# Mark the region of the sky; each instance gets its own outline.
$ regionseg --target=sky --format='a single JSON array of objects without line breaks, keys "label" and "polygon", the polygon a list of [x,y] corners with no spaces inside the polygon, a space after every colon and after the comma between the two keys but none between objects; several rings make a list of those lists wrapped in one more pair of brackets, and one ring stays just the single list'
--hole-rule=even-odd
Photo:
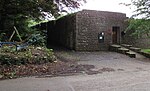
[{"label": "sky", "polygon": [[87,3],[82,6],[81,9],[86,9],[95,10],[104,11],[108,11],[117,12],[126,13],[127,17],[131,17],[133,14],[134,8],[132,7],[128,7],[124,5],[120,4],[121,3],[127,3],[127,4],[131,3],[131,0],[87,0]]}]

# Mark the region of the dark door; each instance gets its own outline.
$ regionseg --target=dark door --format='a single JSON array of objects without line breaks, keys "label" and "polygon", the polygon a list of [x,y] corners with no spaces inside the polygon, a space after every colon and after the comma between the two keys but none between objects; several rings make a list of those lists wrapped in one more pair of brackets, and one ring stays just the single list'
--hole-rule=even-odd
[{"label": "dark door", "polygon": [[119,41],[118,42],[119,38],[119,35],[120,27],[113,27],[112,30],[112,42],[113,44],[117,44]]}]

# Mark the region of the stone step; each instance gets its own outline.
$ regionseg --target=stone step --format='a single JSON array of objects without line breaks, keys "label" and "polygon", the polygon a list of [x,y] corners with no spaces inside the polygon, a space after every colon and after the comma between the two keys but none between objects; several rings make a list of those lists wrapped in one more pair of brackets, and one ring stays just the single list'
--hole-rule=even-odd
[{"label": "stone step", "polygon": [[125,48],[118,48],[118,52],[124,54],[126,54],[126,52],[129,52],[129,49]]},{"label": "stone step", "polygon": [[[119,45],[113,44],[115,45],[111,45],[109,49],[111,51],[117,52],[120,53],[125,54],[132,58],[136,58],[136,53],[135,53],[131,51],[130,50],[132,49],[128,49],[127,47],[123,47]],[[129,47],[131,48],[133,48],[133,50],[139,50],[139,49],[134,47]],[[132,45],[128,45],[128,47],[131,46]]]},{"label": "stone step", "polygon": [[122,48],[120,47],[122,46],[118,45],[113,44],[115,45],[110,45],[109,49],[110,51],[114,51],[117,52],[119,48]]},{"label": "stone step", "polygon": [[121,46],[128,48],[132,47],[132,45],[125,44],[121,44]]},{"label": "stone step", "polygon": [[141,50],[141,48],[131,47],[129,49],[136,52],[140,52]]},{"label": "stone step", "polygon": [[136,54],[133,52],[126,52],[126,56],[127,55],[132,58],[136,58]]}]

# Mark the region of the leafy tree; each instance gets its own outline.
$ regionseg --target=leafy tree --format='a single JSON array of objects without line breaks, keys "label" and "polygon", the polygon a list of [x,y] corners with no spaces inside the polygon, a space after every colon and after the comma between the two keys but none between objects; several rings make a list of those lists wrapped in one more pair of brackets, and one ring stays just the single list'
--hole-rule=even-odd
[{"label": "leafy tree", "polygon": [[136,14],[133,16],[141,16],[146,19],[150,18],[150,0],[131,0],[133,5],[136,6],[137,9],[135,10]]},{"label": "leafy tree", "polygon": [[83,3],[81,2],[85,2],[85,0],[0,0],[0,32],[2,32],[2,29],[9,37],[14,29],[13,28],[14,25],[19,31],[20,32],[24,32],[24,36],[26,33],[27,35],[30,30],[28,26],[29,20],[33,20],[38,21],[46,18],[49,17],[49,18],[53,16],[54,17],[58,17],[61,13],[62,12],[67,12],[69,10],[80,8],[78,7]]},{"label": "leafy tree", "polygon": [[141,38],[143,36],[147,37],[145,36],[150,37],[150,20],[148,19],[129,19],[129,26],[127,27],[127,31],[130,31],[132,34],[131,35],[137,38]]},{"label": "leafy tree", "polygon": [[[132,5],[134,5],[136,8],[135,13],[137,13],[133,15],[131,19],[129,19],[129,25],[127,29],[129,32],[129,30],[133,32],[134,33],[130,34],[138,38],[141,37],[143,36],[141,35],[147,35],[149,38],[150,34],[150,0],[131,0],[132,2],[131,6]],[[133,19],[134,17],[138,17],[137,16],[141,17],[143,19]]]}]

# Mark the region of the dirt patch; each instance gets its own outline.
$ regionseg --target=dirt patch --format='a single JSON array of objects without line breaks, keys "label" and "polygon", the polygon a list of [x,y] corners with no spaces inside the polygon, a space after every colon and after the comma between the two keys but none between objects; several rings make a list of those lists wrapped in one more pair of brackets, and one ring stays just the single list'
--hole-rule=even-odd
[{"label": "dirt patch", "polygon": [[103,68],[98,71],[105,72],[109,72],[116,71],[112,68]]},{"label": "dirt patch", "polygon": [[106,72],[110,72],[115,71],[114,69],[110,68],[103,68],[96,71],[91,69],[93,69],[96,67],[93,65],[87,65],[77,64],[77,63],[73,61],[69,62],[56,61],[52,63],[39,64],[35,65],[31,64],[23,65],[16,65],[8,66],[0,65],[0,70],[1,74],[3,74],[0,79],[2,80],[5,79],[9,79],[21,77],[34,76],[43,77],[47,77],[64,76],[68,76],[82,74],[86,74],[90,75]]},{"label": "dirt patch", "polygon": [[9,79],[21,77],[32,76],[44,76],[48,75],[53,77],[56,76],[72,75],[84,73],[88,73],[90,70],[91,69],[95,67],[92,65],[78,65],[76,62],[72,61],[68,62],[64,62],[57,60],[52,63],[38,64],[34,64],[18,65],[0,65],[0,73],[2,74],[0,79],[2,80],[3,79]]}]

